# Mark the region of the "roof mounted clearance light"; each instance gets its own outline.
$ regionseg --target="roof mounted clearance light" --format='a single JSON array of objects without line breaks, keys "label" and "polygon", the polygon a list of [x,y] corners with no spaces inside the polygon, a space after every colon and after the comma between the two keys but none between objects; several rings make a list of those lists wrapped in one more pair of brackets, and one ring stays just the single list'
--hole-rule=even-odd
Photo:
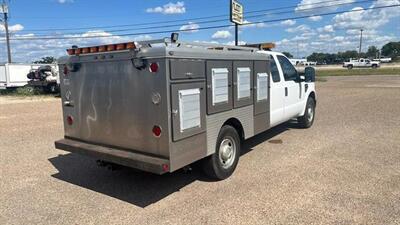
[{"label": "roof mounted clearance light", "polygon": [[110,44],[111,45],[94,46],[81,48],[73,47],[67,50],[68,55],[76,55],[92,53],[104,52],[115,51],[127,50],[136,49],[136,43],[134,42],[126,42],[128,43]]}]

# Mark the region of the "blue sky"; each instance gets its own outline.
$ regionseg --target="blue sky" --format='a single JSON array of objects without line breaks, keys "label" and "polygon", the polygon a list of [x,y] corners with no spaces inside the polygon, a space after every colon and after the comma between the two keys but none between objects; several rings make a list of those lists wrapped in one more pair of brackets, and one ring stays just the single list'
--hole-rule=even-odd
[{"label": "blue sky", "polygon": [[[122,34],[133,34],[141,32],[204,28],[208,26],[225,25],[229,24],[228,16],[199,20],[193,19],[198,17],[217,16],[229,14],[229,0],[189,0],[175,1],[153,0],[142,1],[116,0],[110,1],[97,0],[10,0],[10,19],[9,23],[12,33],[13,61],[28,62],[41,57],[50,55],[58,57],[65,54],[65,49],[73,44],[84,46],[165,37],[170,34],[147,34],[127,36],[118,36]],[[306,56],[313,52],[334,52],[348,50],[357,50],[359,38],[360,28],[364,29],[364,52],[370,44],[380,46],[390,41],[400,41],[400,7],[364,11],[360,9],[372,8],[400,4],[400,0],[339,0],[335,1],[323,0],[240,0],[246,12],[258,10],[266,10],[256,13],[245,13],[245,22],[280,20],[275,22],[269,22],[242,26],[240,30],[240,41],[248,43],[265,42],[276,42],[278,51],[288,51],[299,57]],[[234,30],[230,27],[205,30],[193,30],[189,32],[181,32],[180,39],[187,41],[197,41],[227,44],[232,44],[234,37]],[[0,32],[3,37],[0,40],[0,62],[6,61],[6,52],[4,38],[4,27],[0,25]],[[319,16],[302,19],[293,19],[301,16],[348,11],[355,11],[335,15]],[[43,36],[52,37],[73,37],[74,39],[53,39],[40,40]],[[141,23],[154,23],[154,24],[117,27],[108,27]],[[226,21],[207,23],[199,22],[226,18]],[[145,30],[133,30],[150,26],[157,27]],[[161,23],[172,20],[186,20],[181,22]],[[89,36],[105,36],[94,38],[84,38]],[[39,32],[39,29],[54,29]]]}]

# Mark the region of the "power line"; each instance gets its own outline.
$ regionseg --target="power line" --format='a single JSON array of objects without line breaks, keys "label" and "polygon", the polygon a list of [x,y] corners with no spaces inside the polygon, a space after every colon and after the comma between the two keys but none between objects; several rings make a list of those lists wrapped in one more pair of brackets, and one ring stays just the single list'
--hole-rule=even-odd
[{"label": "power line", "polygon": [[[93,35],[94,36],[76,37],[49,37],[37,38],[33,37],[23,38],[14,38],[10,40],[47,40],[70,39],[81,39],[100,38],[118,36],[120,37],[125,36],[133,36],[142,35],[159,34],[177,32],[204,30],[222,28],[232,27],[235,25],[230,24],[228,25],[220,25],[204,27],[187,29],[179,30],[179,29],[159,31],[148,32],[128,33],[116,35],[103,35],[99,36]],[[323,16],[334,15],[343,13],[354,12],[374,10],[386,8],[400,7],[400,4],[395,4],[397,5],[379,6],[372,8],[347,10],[328,13],[324,13],[309,15],[293,17],[281,18],[282,19],[267,20],[255,22],[248,23],[244,25],[253,25],[265,23],[269,23],[278,22],[290,19],[291,20],[295,20],[309,18],[315,16]]]},{"label": "power line", "polygon": [[[122,32],[140,30],[145,30],[162,28],[182,26],[189,25],[191,24],[186,23],[183,24],[181,23],[179,24],[163,25],[147,27],[137,28],[124,29],[108,30],[102,30],[102,32],[112,33],[115,32]],[[363,1],[352,2],[348,2],[339,4],[324,6],[315,7],[302,10],[298,10],[297,12],[300,12],[313,10],[326,8],[345,5],[353,4],[357,4],[369,2],[373,1],[375,0],[361,0]],[[269,15],[276,15],[292,13],[294,12],[291,10],[289,11],[283,11],[272,13],[265,13],[249,16],[245,18],[252,18],[263,17]],[[75,32],[73,33],[63,33],[48,35],[50,34],[36,34],[35,37],[54,37],[66,35],[79,35],[83,33],[81,32]],[[218,19],[220,20],[215,20],[201,21],[196,23],[197,25],[200,24],[205,24],[222,22],[226,22],[226,19]],[[257,10],[257,12],[261,12],[261,10]]]},{"label": "power line", "polygon": [[[219,15],[211,16],[192,18],[188,19],[182,19],[166,21],[161,21],[142,23],[124,24],[120,25],[104,26],[92,26],[88,27],[68,28],[58,28],[36,29],[30,29],[24,30],[25,32],[44,31],[59,31],[78,30],[99,29],[114,28],[121,27],[140,26],[158,24],[163,24],[177,22],[181,22],[185,21],[187,22],[213,18],[226,17],[230,15],[228,14],[223,14]],[[245,14],[249,14],[267,11],[273,11],[298,7],[298,5],[292,5],[290,6],[289,6],[274,8],[259,10],[245,12]],[[327,0],[329,1],[324,1],[306,4],[301,5],[303,6],[309,6],[335,2],[345,1],[347,0]],[[313,10],[311,9],[306,9],[308,10],[304,10],[304,11]],[[333,5],[329,5],[329,7],[335,6]],[[349,4],[348,0],[346,4]]]}]

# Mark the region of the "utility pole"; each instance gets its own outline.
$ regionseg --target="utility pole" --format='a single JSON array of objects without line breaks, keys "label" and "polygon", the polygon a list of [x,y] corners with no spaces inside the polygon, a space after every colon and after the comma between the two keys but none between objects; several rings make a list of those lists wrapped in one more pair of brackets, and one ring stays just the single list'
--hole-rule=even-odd
[{"label": "utility pole", "polygon": [[8,22],[8,6],[4,0],[3,0],[3,4],[1,6],[1,12],[3,13],[4,17],[4,23],[5,31],[6,41],[7,49],[8,59],[8,63],[10,63],[12,62],[11,57],[11,51],[9,35]]},{"label": "utility pole", "polygon": [[363,29],[360,29],[360,38],[359,53],[359,58],[361,56],[362,44],[362,37]]}]

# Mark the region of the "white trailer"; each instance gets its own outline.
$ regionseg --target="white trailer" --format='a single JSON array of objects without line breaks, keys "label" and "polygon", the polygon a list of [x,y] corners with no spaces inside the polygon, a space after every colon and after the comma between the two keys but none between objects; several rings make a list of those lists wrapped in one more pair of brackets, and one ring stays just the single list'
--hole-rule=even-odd
[{"label": "white trailer", "polygon": [[37,69],[42,64],[27,64],[8,63],[4,64],[0,64],[0,89],[13,88],[20,87],[24,86],[28,84],[28,80],[27,75],[32,69]]}]

